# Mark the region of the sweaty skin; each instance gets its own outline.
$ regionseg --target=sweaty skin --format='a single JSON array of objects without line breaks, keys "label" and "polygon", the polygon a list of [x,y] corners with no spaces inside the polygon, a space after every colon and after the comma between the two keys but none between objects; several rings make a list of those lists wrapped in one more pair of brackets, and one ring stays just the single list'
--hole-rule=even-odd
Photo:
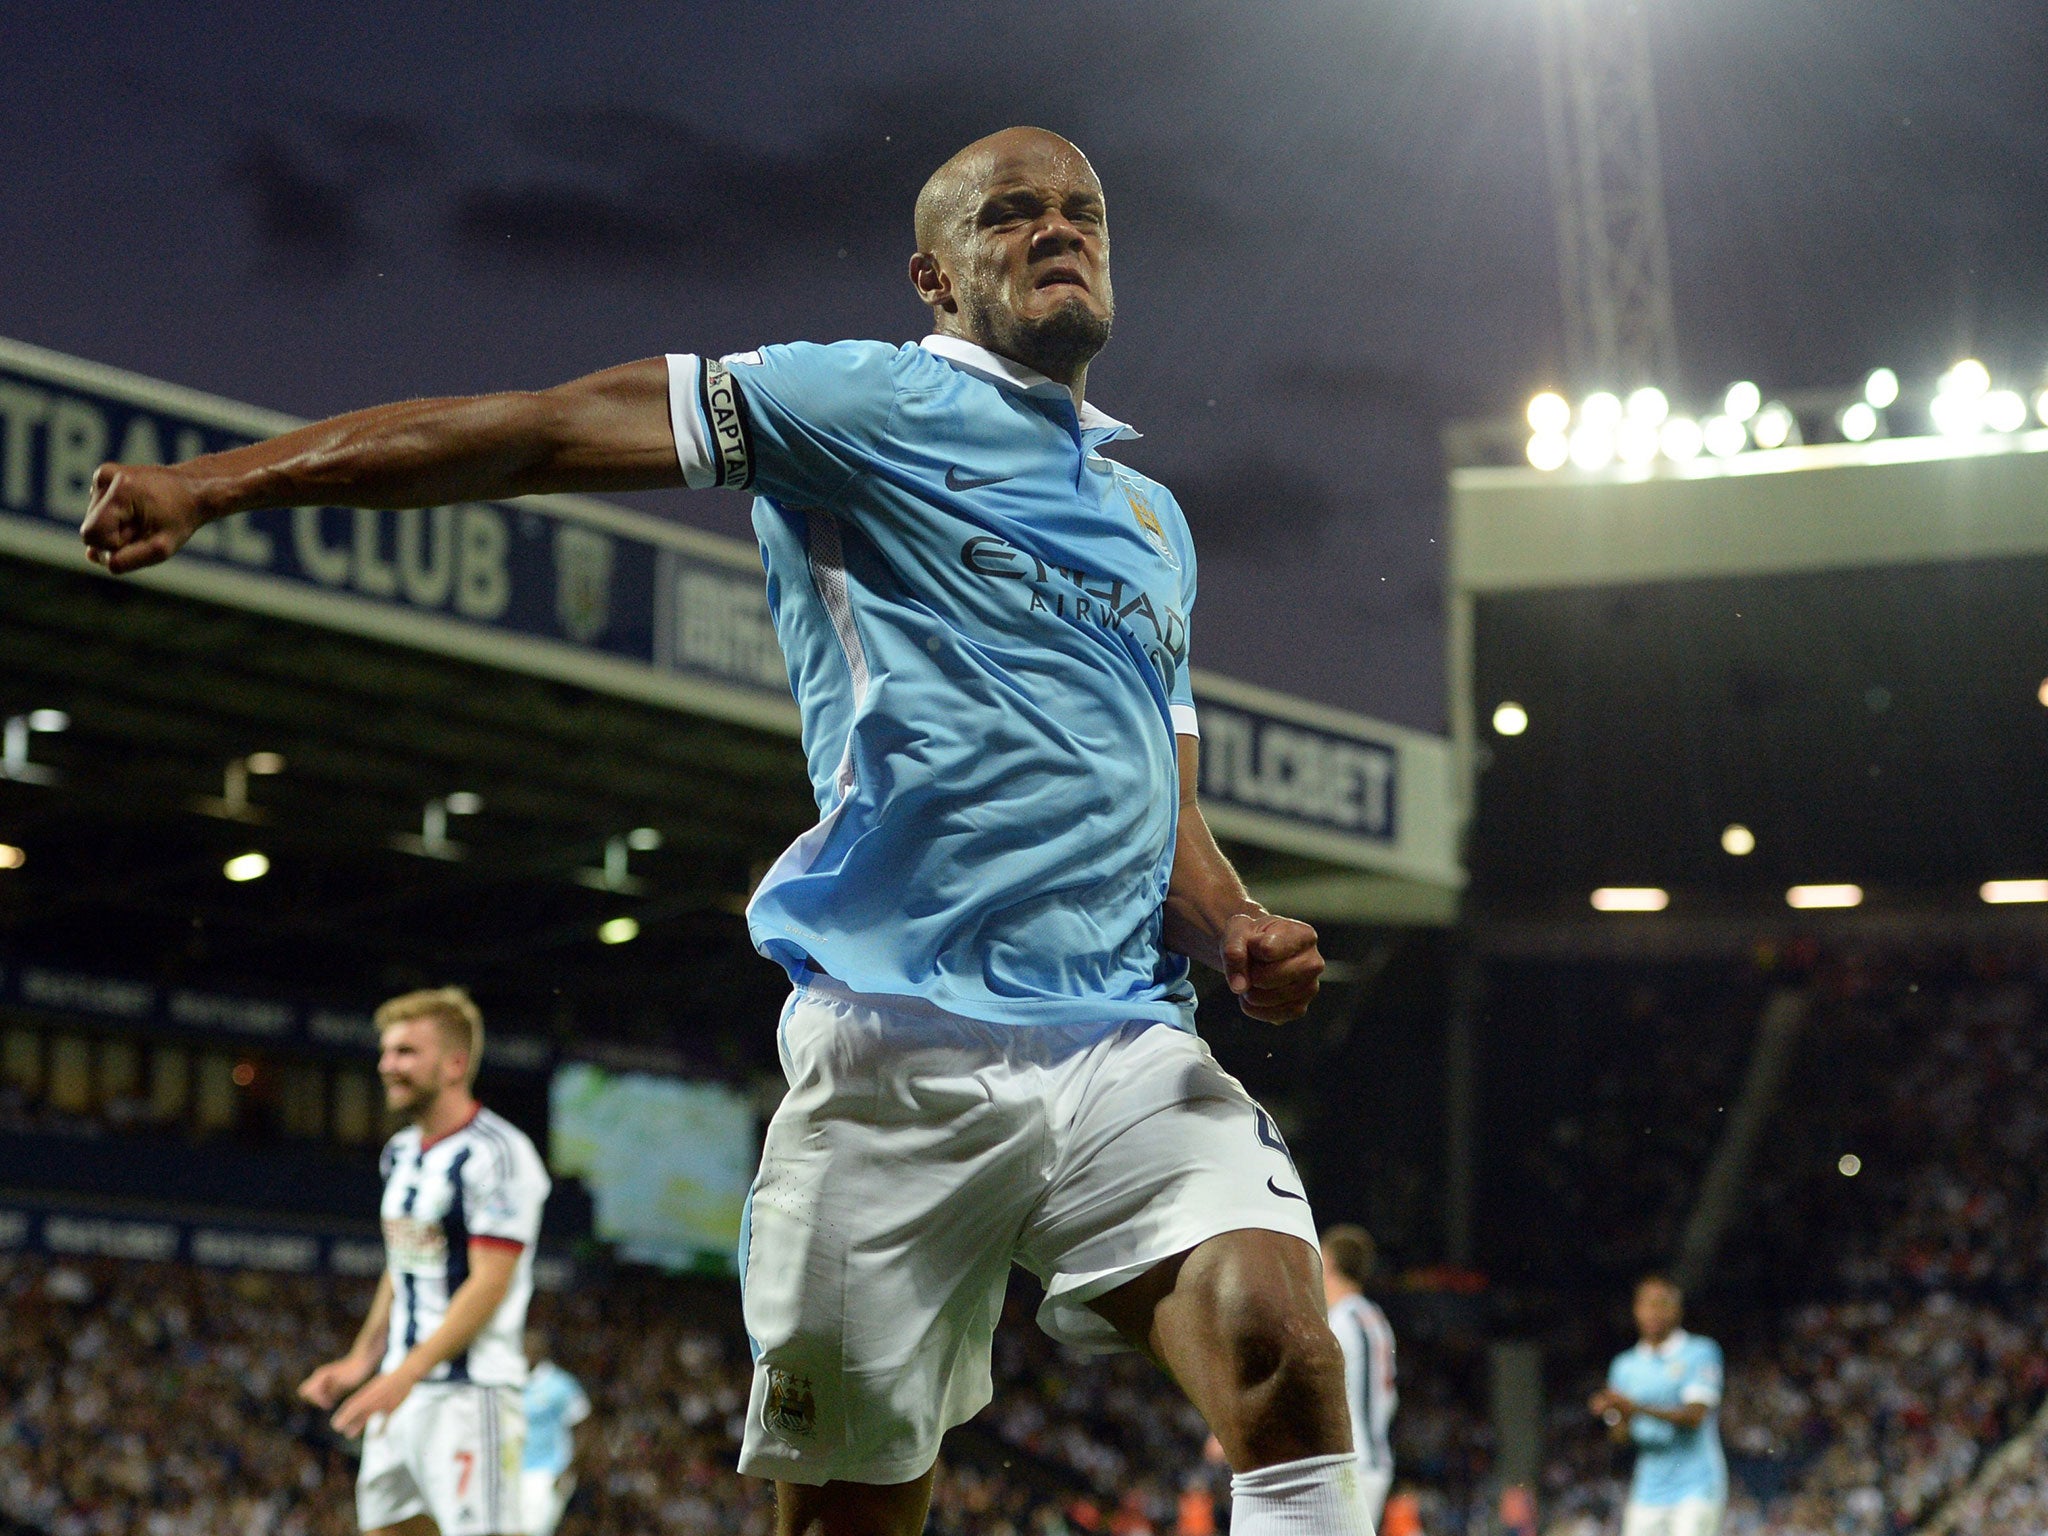
[{"label": "sweaty skin", "polygon": [[1100,182],[1082,152],[1058,135],[1036,128],[1011,128],[960,150],[928,180],[917,201],[915,225],[918,248],[910,263],[910,281],[933,312],[935,332],[973,341],[1070,387],[1078,404],[1085,392],[1086,365],[1108,340],[1114,314],[1106,204]]}]

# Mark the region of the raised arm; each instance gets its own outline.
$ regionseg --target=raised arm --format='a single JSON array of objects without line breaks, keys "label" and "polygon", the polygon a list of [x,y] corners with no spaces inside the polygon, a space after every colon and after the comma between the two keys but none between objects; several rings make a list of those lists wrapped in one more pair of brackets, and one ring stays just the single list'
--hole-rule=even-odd
[{"label": "raised arm", "polygon": [[1222,972],[1247,1016],[1277,1025],[1302,1016],[1316,993],[1324,966],[1315,930],[1307,924],[1272,914],[1252,898],[1209,831],[1198,804],[1199,742],[1194,736],[1177,736],[1180,800],[1178,837],[1164,916],[1164,940],[1169,948]]},{"label": "raised arm", "polygon": [[81,532],[89,557],[119,574],[168,560],[199,527],[221,516],[260,509],[312,505],[401,508],[566,491],[622,491],[677,486],[684,483],[669,417],[667,362],[654,358],[614,367],[543,391],[407,401],[345,414],[251,445],[169,466],[105,464],[95,474],[91,504]]}]

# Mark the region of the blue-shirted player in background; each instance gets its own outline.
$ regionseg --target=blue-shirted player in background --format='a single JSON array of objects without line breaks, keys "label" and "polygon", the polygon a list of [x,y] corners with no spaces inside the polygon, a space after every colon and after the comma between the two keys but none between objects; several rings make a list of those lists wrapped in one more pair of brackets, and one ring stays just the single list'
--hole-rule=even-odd
[{"label": "blue-shirted player in background", "polygon": [[522,1484],[522,1509],[526,1522],[526,1536],[552,1536],[575,1489],[574,1465],[577,1427],[589,1418],[592,1404],[576,1378],[549,1358],[545,1336],[540,1330],[528,1328],[524,1339],[529,1371],[523,1393],[526,1431]]},{"label": "blue-shirted player in background", "polygon": [[1314,930],[1256,904],[1209,834],[1196,801],[1198,736],[1188,677],[1196,560],[1184,516],[1165,488],[1103,456],[1129,429],[1085,401],[1087,368],[1112,328],[1108,217],[1102,185],[1077,148],[1043,129],[1010,129],[968,146],[933,174],[917,200],[910,277],[934,332],[918,345],[852,342],[646,359],[544,391],[379,406],[176,467],[102,466],[83,534],[91,556],[120,573],[169,557],[204,521],[238,511],[309,504],[407,507],[539,493],[715,485],[756,490],[755,520],[821,818],[771,868],[748,909],[752,936],[793,978],[779,1042],[791,1089],[768,1129],[742,1244],[744,1312],[757,1360],[740,1469],[776,1480],[782,1531],[917,1536],[942,1435],[990,1400],[990,1341],[1013,1261],[1045,1282],[1044,1327],[1078,1347],[1144,1349],[1166,1365],[1208,1419],[1234,1468],[1233,1536],[1364,1536],[1370,1528],[1358,1482],[1340,1351],[1323,1313],[1316,1230],[1282,1137],[1192,1031],[1191,959],[1221,970],[1247,1015],[1279,1024],[1306,1010],[1323,967]]},{"label": "blue-shirted player in background", "polygon": [[1612,1361],[1606,1387],[1592,1397],[1590,1409],[1636,1446],[1636,1460],[1622,1536],[1717,1536],[1727,1501],[1727,1471],[1718,1432],[1717,1413],[1723,1390],[1722,1353],[1716,1342],[1681,1329],[1682,1292],[1670,1279],[1653,1274],[1639,1282],[1632,1306],[1641,1341]]}]

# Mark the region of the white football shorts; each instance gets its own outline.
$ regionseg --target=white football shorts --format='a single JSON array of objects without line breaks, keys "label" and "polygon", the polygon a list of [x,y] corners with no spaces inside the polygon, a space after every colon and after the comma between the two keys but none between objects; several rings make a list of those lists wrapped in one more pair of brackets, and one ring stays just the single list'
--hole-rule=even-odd
[{"label": "white football shorts", "polygon": [[1158,1023],[1046,1028],[992,1024],[954,1016],[916,999],[862,997],[819,977],[798,988],[784,1009],[779,1045],[790,1090],[769,1125],[740,1241],[744,1316],[757,1363],[739,1468],[744,1474],[814,1485],[835,1479],[889,1485],[920,1477],[935,1461],[942,1436],[991,1399],[990,1348],[1013,1260],[1038,1275],[1047,1292],[1037,1320],[1052,1337],[1083,1350],[1108,1353],[1128,1346],[1088,1303],[1210,1237],[1242,1228],[1280,1231],[1315,1247],[1318,1233],[1292,1161],[1273,1123],[1195,1035]]},{"label": "white football shorts", "polygon": [[390,1415],[374,1417],[365,1436],[357,1485],[357,1514],[363,1531],[379,1530],[422,1514],[432,1517],[442,1536],[524,1536],[520,1491],[524,1444],[524,1417],[519,1388],[461,1383],[421,1383]]},{"label": "white football shorts", "polygon": [[1653,1505],[1630,1500],[1624,1507],[1623,1536],[1717,1536],[1725,1509],[1725,1501],[1703,1498],[1691,1498],[1669,1504]]},{"label": "white football shorts", "polygon": [[546,1470],[528,1468],[522,1474],[522,1512],[525,1518],[525,1536],[552,1536],[560,1522],[574,1489],[574,1478],[564,1478]]}]

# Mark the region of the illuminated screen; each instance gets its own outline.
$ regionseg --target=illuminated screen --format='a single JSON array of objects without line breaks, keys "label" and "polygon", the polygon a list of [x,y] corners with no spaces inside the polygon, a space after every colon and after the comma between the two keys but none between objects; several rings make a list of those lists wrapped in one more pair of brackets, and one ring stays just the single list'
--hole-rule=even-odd
[{"label": "illuminated screen", "polygon": [[580,1177],[592,1195],[597,1236],[615,1245],[620,1257],[673,1269],[729,1271],[735,1268],[743,1205],[754,1171],[757,1146],[754,1114],[747,1097],[727,1087],[640,1074],[611,1073],[583,1062],[558,1069],[550,1089],[550,1164],[555,1174]]}]

